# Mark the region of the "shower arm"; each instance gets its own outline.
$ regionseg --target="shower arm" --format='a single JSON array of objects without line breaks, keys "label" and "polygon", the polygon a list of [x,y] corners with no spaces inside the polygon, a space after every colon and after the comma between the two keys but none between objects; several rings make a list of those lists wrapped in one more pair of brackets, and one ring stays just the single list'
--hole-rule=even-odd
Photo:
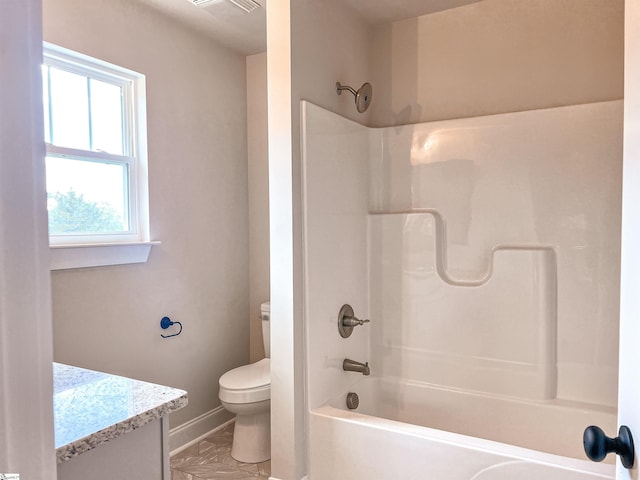
[{"label": "shower arm", "polygon": [[349,86],[342,86],[340,82],[336,82],[336,86],[337,94],[341,96],[342,90],[346,90],[350,92],[355,96],[357,96],[357,91],[351,87]]}]

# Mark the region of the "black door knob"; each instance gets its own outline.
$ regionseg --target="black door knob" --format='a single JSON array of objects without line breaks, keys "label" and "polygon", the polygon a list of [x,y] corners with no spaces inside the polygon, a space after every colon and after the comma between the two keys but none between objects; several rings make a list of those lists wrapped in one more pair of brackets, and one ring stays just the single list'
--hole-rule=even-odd
[{"label": "black door knob", "polygon": [[619,436],[615,438],[611,438],[606,436],[602,429],[596,426],[590,426],[585,429],[583,437],[583,444],[586,455],[593,461],[600,462],[605,458],[607,454],[613,452],[620,456],[622,464],[625,468],[629,469],[633,467],[634,461],[634,448],[633,439],[629,427],[622,425],[619,430]]}]

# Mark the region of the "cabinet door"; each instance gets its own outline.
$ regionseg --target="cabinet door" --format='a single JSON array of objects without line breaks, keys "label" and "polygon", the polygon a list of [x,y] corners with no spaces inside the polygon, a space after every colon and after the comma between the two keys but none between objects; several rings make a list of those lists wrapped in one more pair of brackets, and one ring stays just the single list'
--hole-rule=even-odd
[{"label": "cabinet door", "polygon": [[139,480],[170,480],[170,476],[165,476],[169,453],[165,451],[162,433],[162,419],[158,419],[144,426],[102,444],[91,450],[58,465],[58,480],[112,480],[116,479]]}]

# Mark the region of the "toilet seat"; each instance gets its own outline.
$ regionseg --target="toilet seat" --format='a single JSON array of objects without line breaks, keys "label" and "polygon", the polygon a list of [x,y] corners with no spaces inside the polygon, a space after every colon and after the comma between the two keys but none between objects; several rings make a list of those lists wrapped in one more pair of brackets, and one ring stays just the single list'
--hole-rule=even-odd
[{"label": "toilet seat", "polygon": [[258,402],[270,399],[270,359],[266,358],[252,364],[238,367],[229,371],[220,377],[219,384],[219,399],[224,402],[237,404]]}]

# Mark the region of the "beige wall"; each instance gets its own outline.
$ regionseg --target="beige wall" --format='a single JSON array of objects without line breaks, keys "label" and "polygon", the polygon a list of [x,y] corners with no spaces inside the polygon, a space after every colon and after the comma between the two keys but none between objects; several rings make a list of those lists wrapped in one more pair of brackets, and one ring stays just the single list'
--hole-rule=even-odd
[{"label": "beige wall", "polygon": [[[360,123],[366,123],[372,110],[361,114],[356,111],[353,94],[347,92],[337,95],[335,83],[338,81],[357,90],[365,81],[371,81],[371,62],[376,53],[370,49],[371,29],[356,13],[349,10],[342,2],[333,0],[292,0],[292,72],[294,105],[292,106],[294,126],[299,125],[299,107],[298,100],[306,100]],[[379,92],[374,84],[374,98]]]},{"label": "beige wall", "polygon": [[525,110],[617,99],[623,96],[623,0],[486,0],[470,5],[377,27],[373,39],[373,83],[375,93],[371,124],[377,126],[403,124]]},{"label": "beige wall", "polygon": [[0,406],[0,472],[20,472],[23,478],[56,479],[52,393],[52,344],[48,238],[44,191],[45,186],[41,84],[38,78],[42,60],[41,3],[37,0],[0,3],[1,55],[0,60],[0,191]]},{"label": "beige wall", "polygon": [[272,476],[287,480],[300,479],[306,471],[306,460],[303,375],[302,282],[302,217],[300,140],[300,100],[305,99],[346,116],[362,120],[367,117],[357,113],[351,95],[336,95],[335,81],[358,86],[369,77],[369,27],[340,2],[333,0],[293,0],[270,3],[267,16],[268,56],[269,180],[271,259],[270,283],[272,308],[271,339],[272,403]]},{"label": "beige wall", "polygon": [[[163,243],[153,248],[147,264],[59,271],[52,274],[54,339],[54,356],[57,361],[110,372],[185,389],[189,392],[189,406],[171,416],[172,426],[179,425],[219,406],[217,380],[224,372],[249,360],[248,255],[245,58],[229,51],[145,6],[129,0],[44,0],[44,36],[46,40],[146,74],[151,228],[152,239]],[[183,324],[184,330],[177,338],[161,339],[159,321],[166,315]]]},{"label": "beige wall", "polygon": [[254,362],[264,357],[264,349],[262,340],[262,327],[260,319],[260,304],[269,299],[269,197],[268,174],[267,102],[267,61],[266,52],[246,57],[247,79],[247,138],[249,201],[249,274],[250,336],[250,361]]}]

